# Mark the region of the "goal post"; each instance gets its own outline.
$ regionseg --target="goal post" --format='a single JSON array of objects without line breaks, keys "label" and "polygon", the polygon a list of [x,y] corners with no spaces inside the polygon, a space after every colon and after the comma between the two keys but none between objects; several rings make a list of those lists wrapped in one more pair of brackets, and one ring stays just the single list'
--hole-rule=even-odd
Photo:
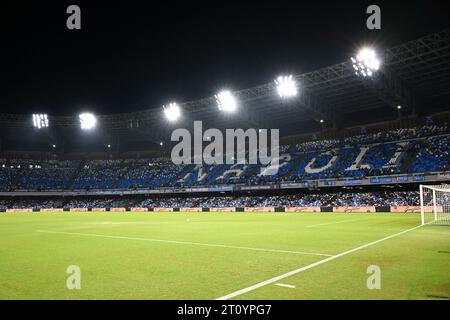
[{"label": "goal post", "polygon": [[450,185],[420,185],[420,196],[421,218],[422,225],[428,224],[439,225],[450,225]]}]

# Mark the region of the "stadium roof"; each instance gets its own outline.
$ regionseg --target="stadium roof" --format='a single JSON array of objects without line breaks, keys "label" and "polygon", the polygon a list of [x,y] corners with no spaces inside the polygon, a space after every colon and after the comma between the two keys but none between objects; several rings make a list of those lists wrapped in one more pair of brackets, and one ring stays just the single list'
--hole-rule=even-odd
[{"label": "stadium roof", "polygon": [[[218,110],[215,97],[211,97],[179,104],[183,114],[183,121],[172,123],[165,121],[162,108],[155,108],[136,112],[96,116],[99,124],[95,134],[102,136],[104,141],[128,140],[139,139],[156,142],[170,140],[170,131],[177,127],[189,127],[194,120],[202,120],[207,127],[222,128],[282,128],[281,134],[289,134],[320,127],[319,120],[324,119],[327,126],[338,126],[347,122],[355,115],[363,115],[363,118],[356,116],[355,121],[367,121],[368,115],[380,115],[384,120],[393,119],[397,114],[396,106],[401,105],[404,114],[421,113],[421,108],[437,101],[447,103],[450,93],[450,29],[444,30],[392,48],[380,53],[383,61],[382,71],[375,77],[369,79],[358,77],[355,73],[350,60],[311,72],[293,76],[299,85],[299,96],[289,100],[283,100],[277,95],[274,82],[255,87],[233,92],[239,104],[239,110],[236,114],[225,115]],[[4,140],[26,138],[35,133],[30,115],[0,114],[1,135]],[[56,117],[49,115],[50,127],[41,135],[50,137],[54,142],[81,136],[73,134],[74,130],[80,131],[78,115]],[[377,120],[371,116],[370,120]]]}]

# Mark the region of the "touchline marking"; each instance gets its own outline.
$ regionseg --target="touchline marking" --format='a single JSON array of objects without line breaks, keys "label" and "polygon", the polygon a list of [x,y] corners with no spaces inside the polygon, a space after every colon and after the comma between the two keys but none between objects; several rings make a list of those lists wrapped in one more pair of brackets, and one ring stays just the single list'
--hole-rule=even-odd
[{"label": "touchline marking", "polygon": [[415,227],[392,235],[372,242],[366,244],[330,257],[319,261],[309,265],[289,272],[270,279],[264,281],[249,287],[245,288],[215,299],[216,300],[228,300],[249,292],[250,292],[262,287],[279,281],[294,275],[321,265],[344,256],[366,248],[387,240],[391,239],[422,227],[422,225]]},{"label": "touchline marking", "polygon": [[327,223],[312,225],[306,226],[306,228],[312,228],[314,227],[323,226],[337,224],[351,222],[359,221],[363,221],[373,219],[371,218],[367,218],[363,219],[355,219],[340,221]]},{"label": "touchline marking", "polygon": [[282,287],[293,289],[297,287],[293,285],[291,285],[281,283],[277,283],[274,285],[281,287]]},{"label": "touchline marking", "polygon": [[328,254],[309,252],[294,251],[286,250],[270,249],[247,247],[243,246],[237,246],[218,244],[212,244],[192,242],[171,240],[154,239],[148,238],[116,236],[85,233],[67,232],[59,231],[37,230],[35,232],[53,234],[72,235],[94,237],[132,240],[145,241],[176,244],[191,245],[210,247],[215,247],[246,250],[266,252],[306,255],[321,256],[332,257],[332,255]]}]

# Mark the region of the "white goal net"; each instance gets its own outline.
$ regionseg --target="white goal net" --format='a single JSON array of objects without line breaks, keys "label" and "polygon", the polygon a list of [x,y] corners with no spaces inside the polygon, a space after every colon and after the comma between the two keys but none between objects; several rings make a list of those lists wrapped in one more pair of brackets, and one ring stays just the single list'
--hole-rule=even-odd
[{"label": "white goal net", "polygon": [[421,209],[422,225],[428,224],[441,225],[450,225],[450,185],[420,185],[420,201]]}]

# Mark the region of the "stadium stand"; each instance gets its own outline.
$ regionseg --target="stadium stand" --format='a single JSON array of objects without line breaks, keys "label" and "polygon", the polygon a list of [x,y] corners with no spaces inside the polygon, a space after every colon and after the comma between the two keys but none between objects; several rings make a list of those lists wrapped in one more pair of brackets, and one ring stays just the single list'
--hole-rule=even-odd
[{"label": "stadium stand", "polygon": [[77,160],[37,160],[3,159],[0,177],[0,187],[1,191],[22,190],[87,190],[156,188],[190,186],[203,186],[233,184],[257,185],[289,181],[294,182],[321,179],[364,177],[409,173],[443,172],[448,170],[450,138],[447,123],[440,126],[427,126],[410,129],[404,129],[353,137],[341,140],[328,140],[307,142],[293,146],[284,146],[285,153],[280,156],[277,175],[266,175],[263,168],[257,165],[238,164],[234,165],[188,165],[180,166],[174,165],[169,158],[144,159],[92,160],[83,161]]},{"label": "stadium stand", "polygon": [[268,197],[264,196],[232,197],[211,197],[189,198],[148,199],[141,202],[137,206],[146,207],[197,207],[208,208],[239,207],[309,207],[316,206],[320,207],[345,206],[381,206],[385,204],[395,206],[411,206],[418,205],[419,197],[417,192],[403,192],[355,193],[321,193],[301,195],[275,196]]},{"label": "stadium stand", "polygon": [[133,207],[154,208],[213,208],[236,207],[313,207],[356,206],[415,206],[419,205],[419,196],[418,192],[383,192],[346,192],[301,194],[277,196],[239,196],[191,197],[150,197],[140,200],[133,196],[121,197],[86,197],[64,200],[57,198],[32,199],[28,198],[10,199],[0,199],[0,209],[13,208],[11,209],[28,208],[36,209],[47,208],[129,208]]},{"label": "stadium stand", "polygon": [[[378,179],[400,175],[418,176],[416,183],[422,181],[421,175],[431,173],[448,174],[450,165],[450,134],[446,121],[438,124],[426,124],[409,128],[373,131],[362,134],[363,129],[349,136],[321,139],[314,137],[310,140],[282,145],[277,174],[271,175],[272,166],[251,165],[239,163],[234,165],[225,164],[215,165],[176,165],[167,157],[157,157],[129,158],[122,156],[115,159],[94,159],[90,157],[39,159],[12,157],[0,159],[0,193],[0,210],[13,209],[28,209],[75,208],[89,210],[96,208],[168,208],[279,207],[393,206],[417,206],[419,201],[416,187],[386,191],[382,188],[370,191],[361,187],[339,189],[331,182],[332,190],[307,191],[314,187],[314,181],[332,181],[338,179]],[[305,184],[306,190],[282,194],[272,193],[266,196],[239,192],[240,188],[267,187],[271,190],[284,183]],[[177,188],[210,188],[218,187],[217,193],[212,192],[206,195],[177,194]],[[30,192],[73,192],[66,196],[26,196]],[[232,186],[239,191],[225,195],[222,188]],[[150,190],[157,190],[157,194],[149,195]]]}]

